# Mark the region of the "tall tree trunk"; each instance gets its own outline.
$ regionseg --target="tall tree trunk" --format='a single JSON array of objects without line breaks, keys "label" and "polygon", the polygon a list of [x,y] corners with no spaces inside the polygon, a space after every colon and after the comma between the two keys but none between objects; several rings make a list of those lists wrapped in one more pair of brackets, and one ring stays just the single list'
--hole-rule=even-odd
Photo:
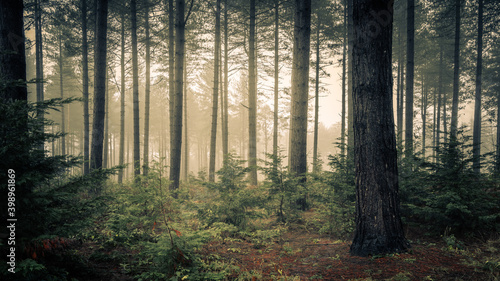
[{"label": "tall tree trunk", "polygon": [[[403,110],[404,105],[403,82],[403,69],[402,65],[404,56],[403,55],[403,48],[401,39],[402,35],[402,30],[403,29],[399,28],[398,37],[398,66],[397,89],[397,117],[396,115],[397,120],[396,125],[397,123],[397,138],[398,144],[402,144],[404,131],[403,128]],[[398,161],[402,160],[401,159],[401,155],[398,155]]]},{"label": "tall tree trunk", "polygon": [[132,48],[132,61],[133,95],[133,159],[134,175],[136,176],[140,175],[140,147],[139,104],[139,87],[138,70],[137,29],[137,21],[136,0],[131,0],[130,4],[131,6],[131,28],[132,42],[131,40]]},{"label": "tall tree trunk", "polygon": [[443,55],[444,57],[443,50],[443,45],[439,43],[440,47],[439,67],[438,82],[438,94],[437,92],[438,98],[437,106],[436,135],[436,146],[435,148],[436,152],[437,152],[441,143],[440,137],[441,133],[441,108],[443,92]]},{"label": "tall tree trunk", "polygon": [[[120,125],[119,158],[119,165],[124,165],[125,141],[125,87],[126,83],[125,78],[125,13],[123,9],[121,15],[121,40],[120,69],[121,75],[120,112]],[[123,177],[124,169],[120,169],[118,176],[118,183],[123,183]]]},{"label": "tall tree trunk", "polygon": [[257,105],[256,72],[256,60],[255,55],[256,51],[255,44],[256,39],[255,32],[256,21],[255,0],[250,0],[250,15],[249,38],[249,106],[248,110],[249,114],[249,140],[248,163],[250,169],[249,176],[249,181],[251,185],[257,185],[257,132],[256,128],[257,126]]},{"label": "tall tree trunk", "polygon": [[319,170],[318,151],[318,138],[319,116],[319,90],[320,68],[320,34],[321,20],[318,12],[318,21],[316,33],[316,54],[315,77],[315,101],[314,114],[313,151],[313,172],[317,172]]},{"label": "tall tree trunk", "polygon": [[94,58],[95,65],[94,70],[94,101],[93,120],[92,143],[92,147],[90,163],[90,168],[93,170],[102,168],[104,127],[105,109],[105,94],[106,72],[107,35],[108,0],[98,0],[96,36],[96,44]]},{"label": "tall tree trunk", "polygon": [[107,70],[106,75],[105,97],[105,122],[104,129],[103,160],[103,168],[108,168],[109,166],[109,73]]},{"label": "tall tree trunk", "polygon": [[[306,181],[307,165],[307,138],[308,104],[309,76],[310,43],[311,21],[311,0],[296,0],[295,23],[294,32],[292,72],[291,81],[291,109],[290,132],[290,142],[289,165],[290,172],[299,179],[302,183]],[[306,210],[307,204],[304,196],[296,202],[302,210]]]},{"label": "tall tree trunk", "polygon": [[213,91],[212,102],[212,122],[211,126],[210,147],[209,175],[209,182],[214,182],[215,180],[216,141],[217,129],[218,105],[220,68],[219,66],[220,58],[220,51],[221,47],[220,40],[220,22],[221,4],[221,0],[216,0],[216,10],[215,15],[216,19],[215,28],[215,35],[214,58],[214,71],[213,69],[214,77]]},{"label": "tall tree trunk", "polygon": [[[64,97],[63,70],[63,58],[62,39],[62,35],[63,37],[62,31],[59,31],[59,60],[59,64],[60,92],[60,98],[63,99]],[[61,131],[62,135],[61,138],[61,155],[66,155],[66,149],[65,120],[65,105],[63,104],[61,108]]]},{"label": "tall tree trunk", "polygon": [[347,8],[347,4],[348,0],[344,0],[343,30],[343,42],[342,65],[342,98],[341,121],[341,155],[343,156],[345,155],[346,137],[346,69],[347,47]]},{"label": "tall tree trunk", "polygon": [[500,92],[498,93],[497,94],[497,115],[496,134],[496,152],[495,159],[495,170],[497,177],[500,172]]},{"label": "tall tree trunk", "polygon": [[451,117],[450,134],[450,141],[453,147],[455,145],[457,140],[458,118],[459,92],[459,75],[460,67],[459,69],[460,46],[460,36],[461,14],[461,0],[456,0],[455,7],[455,32],[454,55],[454,71],[453,86],[452,109]]},{"label": "tall tree trunk", "polygon": [[175,18],[174,13],[174,0],[168,0],[168,47],[169,48],[168,53],[169,85],[169,130],[170,150],[173,146],[174,113],[175,80],[175,45],[174,28],[175,30],[174,22]]},{"label": "tall tree trunk", "polygon": [[426,131],[427,121],[426,116],[427,118],[428,98],[428,94],[424,79],[424,75],[422,75],[422,93],[421,108],[422,128],[422,156],[425,160],[426,150]]},{"label": "tall tree trunk", "polygon": [[84,131],[83,144],[83,174],[86,175],[89,173],[90,169],[89,154],[90,156],[90,132],[89,109],[89,89],[88,80],[89,82],[88,73],[88,50],[87,27],[87,0],[81,0],[81,9],[82,15],[81,19],[82,23],[82,82],[83,104]]},{"label": "tall tree trunk", "polygon": [[[354,131],[355,145],[354,149],[356,182],[356,231],[350,250],[352,255],[364,256],[406,251],[409,245],[405,238],[399,208],[397,155],[392,104],[392,66],[391,61],[392,51],[392,6],[389,0],[385,0],[381,2],[365,0],[354,0],[353,20],[354,24],[353,71],[354,91]],[[388,23],[379,25],[377,36],[373,36],[373,31],[369,28],[373,20],[372,14],[382,15],[389,12]]]},{"label": "tall tree trunk", "polygon": [[[44,77],[43,70],[43,56],[42,23],[42,11],[40,6],[41,0],[35,0],[35,17],[34,21],[35,27],[35,45],[36,67],[36,79],[37,83],[36,92],[36,101],[41,103],[44,99],[44,85],[43,81]],[[37,110],[37,117],[40,121],[44,119],[44,110]],[[44,150],[44,144],[42,143],[39,147],[40,150]],[[41,130],[44,131],[43,124]]]},{"label": "tall tree trunk", "polygon": [[347,0],[347,25],[348,51],[347,55],[348,59],[347,72],[347,92],[348,106],[347,139],[348,157],[353,157],[352,153],[354,146],[353,119],[354,119],[353,113],[354,111],[353,98],[353,83],[352,72],[353,68],[352,63],[352,54],[354,38],[353,21],[353,0]]},{"label": "tall tree trunk", "polygon": [[474,124],[473,131],[473,169],[476,174],[480,174],[481,160],[480,162],[481,146],[481,104],[482,94],[481,90],[482,78],[482,68],[483,28],[483,0],[479,0],[478,19],[478,27],[477,50],[477,59],[476,74],[475,97]]},{"label": "tall tree trunk", "polygon": [[274,21],[275,25],[274,34],[274,101],[273,124],[273,153],[274,157],[273,164],[274,169],[277,169],[278,152],[279,117],[279,55],[279,4],[277,1],[275,4],[275,16]]},{"label": "tall tree trunk", "polygon": [[406,91],[406,95],[405,138],[405,157],[409,159],[413,154],[413,123],[414,111],[413,107],[414,93],[414,24],[414,11],[415,9],[414,0],[407,0],[407,58]]},{"label": "tall tree trunk", "polygon": [[184,64],[186,69],[184,72],[184,114],[184,163],[184,175],[183,177],[186,182],[189,180],[188,174],[189,176],[189,144],[188,139],[189,141],[188,128],[188,118],[187,111],[188,113],[187,100],[187,63],[186,56],[184,56]]},{"label": "tall tree trunk", "polygon": [[229,152],[229,143],[228,134],[229,136],[228,125],[229,121],[228,120],[229,115],[228,112],[228,82],[229,84],[228,77],[229,73],[228,66],[229,52],[228,37],[229,33],[228,28],[228,7],[227,0],[224,0],[224,79],[223,102],[224,105],[222,109],[223,113],[223,119],[222,128],[223,134],[222,138],[223,150],[224,159],[226,158]]},{"label": "tall tree trunk", "polygon": [[145,46],[145,59],[146,63],[145,76],[145,95],[144,130],[144,134],[143,171],[143,175],[146,176],[148,175],[149,161],[149,136],[150,102],[150,42],[149,19],[149,5],[148,0],[144,1],[145,9]]},{"label": "tall tree trunk", "polygon": [[170,180],[171,182],[170,189],[175,190],[179,188],[180,178],[182,139],[182,126],[183,96],[183,79],[185,43],[185,20],[184,18],[185,0],[176,0],[175,37],[175,82],[174,105],[174,119],[173,138],[171,150],[170,169]]},{"label": "tall tree trunk", "polygon": [[[1,1],[0,6],[0,35],[0,50],[3,50],[0,53],[0,77],[5,81],[26,81],[25,37],[24,35],[23,12],[23,0],[13,0],[11,1]],[[7,84],[7,87],[0,89],[0,98],[4,100],[0,102],[5,102],[9,100],[27,100],[27,88],[23,85],[16,84],[12,85]]]}]

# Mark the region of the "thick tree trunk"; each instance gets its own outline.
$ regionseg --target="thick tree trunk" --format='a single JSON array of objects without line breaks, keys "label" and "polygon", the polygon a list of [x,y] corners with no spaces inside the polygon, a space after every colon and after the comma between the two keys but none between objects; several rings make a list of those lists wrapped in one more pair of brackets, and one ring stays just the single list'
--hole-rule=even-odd
[{"label": "thick tree trunk", "polygon": [[475,90],[475,105],[474,116],[473,139],[473,169],[476,174],[480,174],[481,163],[480,159],[481,149],[481,104],[482,94],[481,90],[482,78],[482,68],[483,28],[483,0],[479,0],[478,19],[478,28],[477,51],[476,81]]},{"label": "thick tree trunk", "polygon": [[352,61],[352,54],[354,37],[353,22],[353,0],[347,0],[347,24],[348,51],[347,55],[348,59],[347,72],[347,85],[348,113],[347,120],[348,118],[347,127],[347,152],[349,157],[352,157],[352,151],[354,147],[353,119],[353,110],[354,112],[353,103],[353,94]]},{"label": "thick tree trunk", "polygon": [[413,122],[414,112],[413,108],[414,92],[414,10],[415,6],[414,4],[414,0],[407,0],[407,60],[406,83],[406,95],[405,138],[405,157],[410,158],[413,154]]},{"label": "thick tree trunk", "polygon": [[149,132],[150,110],[150,62],[150,42],[149,19],[149,5],[148,0],[144,1],[145,9],[145,22],[144,26],[145,30],[145,60],[146,66],[145,73],[145,98],[144,127],[143,166],[143,175],[146,176],[148,175],[149,163]]},{"label": "thick tree trunk", "polygon": [[176,8],[175,29],[176,33],[175,40],[175,78],[174,105],[173,118],[174,116],[173,131],[173,137],[171,150],[170,167],[170,180],[171,182],[170,189],[175,190],[179,188],[180,178],[181,157],[182,141],[182,127],[183,97],[183,79],[185,43],[185,20],[184,18],[185,0],[176,0]]},{"label": "thick tree trunk", "polygon": [[138,71],[137,28],[137,21],[136,0],[131,0],[130,4],[131,6],[131,17],[132,57],[133,99],[133,161],[134,175],[136,176],[140,175],[140,146],[139,103],[139,86]]},{"label": "thick tree trunk", "polygon": [[216,139],[217,132],[218,106],[219,88],[220,66],[219,68],[221,46],[220,41],[220,22],[221,4],[221,0],[216,0],[215,29],[215,35],[214,58],[214,79],[212,101],[212,122],[211,126],[210,147],[209,174],[209,182],[215,182]]},{"label": "thick tree trunk", "polygon": [[255,0],[250,0],[250,15],[249,38],[249,96],[249,105],[248,109],[249,115],[249,140],[248,163],[250,169],[249,176],[249,181],[251,185],[257,185],[257,109],[256,69],[255,46],[255,42],[256,38],[255,31],[256,19]]},{"label": "thick tree trunk", "polygon": [[277,157],[279,152],[278,150],[279,118],[279,3],[275,3],[275,13],[274,24],[275,22],[274,31],[274,94],[273,130],[273,156],[274,154],[273,166],[276,170],[277,166]]},{"label": "thick tree trunk", "polygon": [[[120,110],[120,126],[119,157],[119,165],[124,165],[125,140],[125,81],[125,21],[125,13],[126,12],[122,11],[121,16],[121,42],[120,67],[121,77]],[[124,169],[120,169],[118,176],[118,183],[123,183],[123,177]]]},{"label": "thick tree trunk", "polygon": [[104,127],[105,109],[105,95],[106,73],[107,34],[108,0],[98,0],[96,36],[96,45],[94,57],[95,64],[94,71],[94,101],[93,120],[92,143],[92,147],[90,163],[90,168],[93,170],[102,168]]},{"label": "thick tree trunk", "polygon": [[[353,20],[354,24],[353,72],[354,104],[354,137],[355,145],[354,150],[356,182],[356,229],[354,239],[350,250],[351,254],[362,256],[399,252],[403,252],[410,246],[405,238],[399,208],[397,155],[392,104],[392,66],[391,61],[392,51],[392,5],[390,0],[379,1],[359,0],[354,0]],[[373,13],[380,15],[388,15],[389,20],[384,24],[377,24],[377,33],[373,34]]]},{"label": "thick tree trunk", "polygon": [[319,118],[319,90],[320,68],[320,34],[321,20],[318,12],[318,24],[316,32],[316,54],[315,77],[315,98],[314,117],[314,121],[313,144],[313,172],[318,172],[319,168],[318,153],[318,140]]},{"label": "thick tree trunk", "polygon": [[83,104],[84,131],[83,146],[83,174],[86,175],[89,173],[90,169],[89,154],[90,156],[90,132],[89,109],[89,89],[88,80],[89,82],[88,73],[88,51],[87,28],[87,0],[81,0],[81,9],[82,15],[81,19],[82,23],[82,82]]},{"label": "thick tree trunk", "polygon": [[458,118],[459,92],[459,75],[460,67],[459,69],[460,46],[460,36],[461,14],[461,0],[456,0],[455,7],[455,32],[454,55],[454,71],[453,86],[452,109],[451,117],[450,134],[450,140],[453,146],[457,140]]},{"label": "thick tree trunk", "polygon": [[[11,1],[1,1],[0,6],[0,50],[4,51],[0,53],[0,77],[5,81],[15,81],[19,80],[26,81],[26,68],[24,36],[23,11],[23,0],[13,0]],[[0,97],[4,102],[8,100],[27,100],[27,88],[23,85],[13,85],[0,90]]]}]

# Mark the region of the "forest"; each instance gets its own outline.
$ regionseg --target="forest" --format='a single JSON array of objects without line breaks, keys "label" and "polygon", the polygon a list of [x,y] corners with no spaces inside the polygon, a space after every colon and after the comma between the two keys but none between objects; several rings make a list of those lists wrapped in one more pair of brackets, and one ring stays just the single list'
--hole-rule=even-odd
[{"label": "forest", "polygon": [[1,185],[0,280],[82,280],[492,280],[500,280],[500,1],[494,0],[11,0],[0,2],[0,179]]}]

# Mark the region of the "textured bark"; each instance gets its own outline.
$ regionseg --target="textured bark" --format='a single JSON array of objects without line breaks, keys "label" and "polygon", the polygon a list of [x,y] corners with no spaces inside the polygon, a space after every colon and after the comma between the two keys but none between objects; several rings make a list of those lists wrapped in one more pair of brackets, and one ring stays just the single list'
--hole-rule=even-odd
[{"label": "textured bark", "polygon": [[482,78],[482,71],[483,33],[483,0],[479,0],[478,19],[478,27],[477,50],[476,80],[475,91],[475,103],[474,116],[473,139],[473,169],[475,173],[479,174],[481,166],[480,156],[481,152],[481,104],[482,94],[481,90]]},{"label": "textured bark", "polygon": [[140,175],[140,146],[139,103],[139,94],[138,63],[137,22],[136,0],[131,0],[130,4],[131,6],[131,32],[132,42],[131,40],[132,48],[132,60],[133,96],[133,161],[134,175],[136,176]]},{"label": "textured bark", "polygon": [[316,32],[316,52],[315,75],[315,98],[314,117],[314,121],[313,144],[313,171],[317,173],[319,166],[318,168],[319,163],[318,158],[318,138],[319,116],[319,90],[320,68],[320,36],[321,20],[318,12],[318,24]]},{"label": "textured bark", "polygon": [[341,155],[343,156],[345,155],[346,137],[346,73],[347,45],[347,1],[349,0],[344,0],[344,9],[343,26],[344,30],[343,31],[343,41],[342,64],[342,98],[341,119]]},{"label": "textured bark", "polygon": [[[62,35],[62,31],[60,31],[59,38],[59,67],[60,89],[60,98],[63,99],[64,97],[64,93],[63,72],[63,62]],[[66,153],[66,145],[65,126],[66,128],[65,119],[65,105],[62,105],[61,110],[61,134],[62,132],[61,141],[61,155],[65,155]]]},{"label": "textured bark", "polygon": [[229,33],[228,28],[228,7],[227,0],[224,0],[224,79],[223,102],[224,105],[222,109],[223,113],[222,131],[223,131],[222,139],[223,153],[224,159],[226,158],[229,152],[229,146],[228,133],[229,135],[228,126],[228,91],[229,93],[228,86],[228,77],[229,73],[228,66],[229,52],[228,37]]},{"label": "textured bark", "polygon": [[279,4],[275,2],[275,16],[274,21],[275,25],[274,34],[274,101],[273,124],[273,154],[275,157],[273,163],[274,168],[277,169],[278,144],[278,136],[279,128],[278,130],[279,122],[278,116],[279,106]]},{"label": "textured bark", "polygon": [[215,35],[214,58],[214,79],[212,101],[212,121],[211,125],[210,146],[209,171],[209,182],[214,182],[215,180],[216,140],[217,132],[218,103],[219,92],[219,88],[220,66],[219,68],[221,46],[220,39],[220,22],[221,4],[221,0],[216,0],[215,25]]},{"label": "textured bark", "polygon": [[291,105],[290,138],[289,168],[291,172],[305,181],[305,175],[307,171],[307,133],[309,74],[310,40],[311,0],[296,0],[296,5],[295,20],[292,71]]},{"label": "textured bark", "polygon": [[89,160],[90,152],[90,131],[89,108],[89,90],[88,63],[88,50],[87,27],[87,0],[81,0],[81,10],[82,15],[81,19],[82,23],[82,83],[83,105],[84,130],[83,147],[83,174],[86,175],[90,172],[90,164]]},{"label": "textured bark", "polygon": [[145,30],[145,64],[146,62],[145,71],[145,99],[144,126],[143,163],[143,175],[148,176],[149,155],[149,132],[150,110],[150,42],[149,19],[149,4],[147,0],[144,1],[145,9],[145,22],[144,26]]},{"label": "textured bark", "polygon": [[459,73],[460,69],[459,64],[460,60],[460,44],[461,6],[461,0],[456,0],[455,7],[455,32],[454,55],[454,71],[453,86],[452,109],[451,115],[450,136],[450,140],[453,146],[457,139],[458,119],[459,92]]},{"label": "textured bark", "polygon": [[[119,157],[119,165],[124,165],[125,140],[125,14],[122,10],[121,17],[121,43],[120,66],[121,77],[120,110],[120,126]],[[123,183],[123,176],[124,170],[120,169],[118,176],[118,183]]]},{"label": "textured bark", "polygon": [[354,112],[353,103],[353,94],[352,61],[353,37],[354,37],[352,13],[353,13],[353,0],[347,0],[347,11],[348,45],[347,62],[348,60],[347,69],[347,98],[348,102],[347,131],[347,140],[348,156],[352,158],[352,150],[354,146],[353,121],[353,110]]},{"label": "textured bark", "polygon": [[[406,251],[409,245],[405,238],[399,208],[397,155],[392,104],[392,66],[391,61],[392,51],[392,6],[389,6],[390,0],[379,1],[355,0],[353,14],[354,31],[353,60],[354,136],[355,145],[354,151],[356,182],[356,229],[354,239],[350,251],[352,255],[364,256]],[[372,13],[379,15],[389,13],[389,18],[387,24],[378,24],[377,32],[373,32]]]},{"label": "textured bark", "polygon": [[413,107],[414,97],[414,9],[415,7],[414,0],[408,0],[407,3],[407,55],[406,88],[406,96],[405,129],[405,157],[410,158],[413,154],[413,123],[414,111]]},{"label": "textured bark", "polygon": [[[35,17],[34,21],[35,27],[35,46],[36,68],[36,101],[41,103],[44,99],[44,86],[43,81],[44,77],[43,58],[43,51],[42,28],[42,19],[41,0],[35,0]],[[37,110],[37,117],[40,121],[44,119],[44,110]],[[44,144],[42,143],[39,148],[40,150],[44,150]],[[39,128],[43,131],[44,129],[42,124],[42,128]]]},{"label": "textured bark", "polygon": [[175,35],[175,90],[174,90],[173,131],[170,164],[170,180],[171,182],[170,189],[174,190],[179,188],[180,178],[182,139],[182,126],[183,96],[183,74],[184,68],[185,34],[185,22],[184,18],[185,0],[176,0]]},{"label": "textured bark", "polygon": [[[1,1],[0,6],[0,50],[4,50],[0,54],[0,76],[5,81],[26,81],[26,69],[24,36],[23,13],[23,0],[14,0],[12,1]],[[27,100],[27,88],[23,85],[13,85],[0,92],[0,97],[4,102],[7,100]]]},{"label": "textured bark", "polygon": [[426,134],[427,118],[428,98],[428,94],[423,75],[422,77],[422,90],[421,105],[421,109],[422,129],[422,157],[425,158],[426,152]]},{"label": "textured bark", "polygon": [[93,114],[92,147],[90,163],[90,169],[94,170],[102,168],[104,127],[105,109],[106,60],[107,44],[107,26],[108,4],[108,0],[98,0],[96,36],[96,46],[94,54],[95,58],[94,59],[95,64],[94,71],[94,105]]},{"label": "textured bark", "polygon": [[256,131],[257,123],[257,104],[256,73],[255,42],[256,38],[255,31],[256,19],[255,4],[255,0],[250,0],[250,15],[249,38],[249,89],[249,101],[248,105],[249,119],[249,140],[248,163],[250,169],[249,174],[249,183],[252,185],[257,185],[257,129]]}]

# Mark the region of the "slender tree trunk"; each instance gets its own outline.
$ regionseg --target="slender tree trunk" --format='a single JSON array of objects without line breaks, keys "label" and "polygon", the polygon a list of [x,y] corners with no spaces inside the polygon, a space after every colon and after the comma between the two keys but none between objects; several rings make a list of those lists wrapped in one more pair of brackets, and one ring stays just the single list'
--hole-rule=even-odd
[{"label": "slender tree trunk", "polygon": [[133,151],[133,159],[134,175],[136,176],[140,175],[140,144],[139,111],[139,91],[138,66],[137,33],[137,21],[136,0],[131,0],[130,4],[131,6],[131,26],[132,42],[131,40],[132,48],[132,65],[133,87]]},{"label": "slender tree trunk", "polygon": [[[59,36],[59,67],[60,89],[60,98],[63,99],[64,97],[63,70],[63,62],[62,35],[63,37],[62,31],[60,31]],[[61,108],[61,134],[62,132],[61,141],[61,155],[66,155],[66,149],[65,120],[65,105],[63,104]]]},{"label": "slender tree trunk", "polygon": [[249,114],[249,140],[248,163],[250,169],[249,176],[249,181],[251,185],[257,185],[257,109],[256,68],[256,59],[255,55],[256,51],[255,44],[256,39],[255,30],[256,23],[255,0],[250,0],[250,16],[249,39],[249,106],[248,110]]},{"label": "slender tree trunk", "polygon": [[438,150],[441,142],[440,138],[441,130],[441,107],[443,92],[443,46],[444,45],[440,44],[440,51],[439,64],[438,85],[438,94],[437,110],[436,131],[436,146],[435,148],[437,152]]},{"label": "slender tree trunk", "polygon": [[319,116],[319,90],[320,68],[320,34],[321,20],[318,12],[318,24],[316,32],[316,54],[315,77],[315,99],[314,120],[313,153],[313,172],[317,172],[319,170],[318,151],[318,138]]},{"label": "slender tree trunk", "polygon": [[94,77],[94,99],[93,122],[92,143],[92,147],[90,163],[90,168],[93,170],[102,168],[104,127],[105,109],[105,93],[106,71],[107,36],[107,26],[108,4],[108,0],[98,0],[96,36],[95,60]]},{"label": "slender tree trunk", "polygon": [[427,121],[426,116],[427,118],[428,98],[428,94],[424,79],[424,75],[422,75],[422,93],[421,108],[422,128],[422,155],[425,160],[426,150],[426,131]]},{"label": "slender tree trunk", "polygon": [[348,118],[347,129],[347,146],[348,150],[347,152],[349,157],[352,157],[352,151],[354,147],[353,118],[354,120],[353,111],[354,113],[353,97],[352,59],[352,52],[354,39],[353,20],[353,0],[347,0],[347,22],[348,51],[347,55],[348,59],[347,72],[347,84],[348,113],[347,120]]},{"label": "slender tree trunk", "polygon": [[214,82],[213,86],[212,107],[212,122],[211,126],[210,147],[209,175],[209,182],[215,182],[216,139],[217,131],[218,107],[219,85],[220,69],[219,65],[220,59],[220,22],[221,4],[221,0],[216,0],[216,12],[215,35],[214,58]]},{"label": "slender tree trunk", "polygon": [[415,6],[414,4],[414,0],[407,0],[407,63],[406,86],[406,112],[405,120],[406,124],[405,129],[405,157],[409,159],[413,154],[413,123],[414,111],[413,107],[414,93],[414,10]]},{"label": "slender tree trunk", "polygon": [[273,165],[274,169],[277,169],[278,152],[278,145],[279,123],[279,62],[279,4],[277,1],[275,4],[275,16],[274,23],[275,21],[274,38],[274,101],[273,124],[273,153],[274,157]]},{"label": "slender tree trunk", "polygon": [[[403,29],[399,28],[398,37],[398,49],[399,53],[398,60],[398,66],[397,89],[397,136],[398,144],[402,144],[403,140],[403,136],[404,132],[403,127],[404,96],[403,91],[403,71],[404,67],[402,67],[403,61],[403,50],[401,38],[402,36],[402,30]],[[401,161],[401,155],[398,155],[398,161]]]},{"label": "slender tree trunk", "polygon": [[[295,22],[294,29],[293,55],[291,85],[291,109],[290,132],[290,142],[289,165],[290,172],[295,176],[303,183],[306,181],[307,165],[307,133],[309,74],[310,41],[311,23],[311,0],[296,0]],[[305,195],[297,201],[300,209],[305,210],[307,206]]]},{"label": "slender tree trunk", "polygon": [[[23,0],[13,0],[11,1],[1,1],[0,6],[0,17],[1,21],[0,26],[0,50],[3,50],[0,53],[0,77],[6,81],[26,81],[26,70],[24,24],[23,23]],[[13,85],[11,86],[7,84],[7,87],[0,89],[0,102],[5,102],[9,100],[18,100],[27,101],[27,88],[23,85]]]},{"label": "slender tree trunk", "polygon": [[174,106],[175,84],[175,51],[174,22],[175,18],[174,13],[174,0],[168,0],[168,36],[169,48],[168,52],[169,86],[169,130],[170,150],[173,146],[174,112]]},{"label": "slender tree trunk", "polygon": [[344,5],[343,26],[344,30],[343,31],[343,42],[342,65],[342,99],[341,120],[341,155],[345,157],[346,135],[346,69],[347,47],[347,8],[347,4],[348,0],[344,0]]},{"label": "slender tree trunk", "polygon": [[[44,86],[43,81],[44,77],[43,70],[43,56],[42,23],[42,11],[40,6],[41,0],[35,0],[35,18],[34,22],[35,26],[35,45],[36,67],[36,78],[37,82],[36,93],[36,101],[41,103],[44,99]],[[44,119],[44,110],[37,110],[37,117],[40,121]],[[44,144],[42,143],[39,148],[40,150],[44,151]],[[44,131],[43,124],[41,130]]]},{"label": "slender tree trunk", "polygon": [[144,130],[144,134],[143,171],[143,175],[146,176],[148,175],[149,163],[149,138],[150,106],[150,46],[150,42],[149,19],[149,2],[144,0],[145,10],[145,22],[144,26],[145,30],[145,59],[146,63],[145,76],[145,95]]},{"label": "slender tree trunk", "polygon": [[170,171],[171,190],[175,190],[179,188],[180,178],[182,139],[182,127],[183,97],[183,79],[185,43],[185,20],[184,18],[185,0],[176,0],[176,15],[175,22],[176,20],[175,28],[176,32],[175,41],[175,83],[174,106],[173,116],[174,118],[173,138],[171,150]]},{"label": "slender tree trunk", "polygon": [[496,134],[496,151],[495,171],[497,176],[499,175],[500,171],[500,91],[497,95],[497,115]]},{"label": "slender tree trunk", "polygon": [[90,169],[89,154],[90,156],[90,132],[89,109],[89,105],[88,64],[88,51],[87,28],[87,0],[81,0],[81,5],[82,15],[81,19],[82,23],[82,76],[83,110],[84,126],[83,149],[83,174],[86,175],[89,173]]},{"label": "slender tree trunk", "polygon": [[450,140],[454,147],[457,140],[458,118],[459,92],[459,75],[460,67],[459,69],[460,45],[460,41],[461,9],[461,0],[456,0],[455,7],[455,33],[454,56],[454,74],[453,87],[452,110],[451,116],[450,135]]},{"label": "slender tree trunk", "polygon": [[108,168],[109,166],[109,74],[110,73],[106,72],[106,76],[105,97],[105,123],[104,130],[103,159],[103,168]]},{"label": "slender tree trunk", "polygon": [[480,159],[481,149],[481,104],[482,94],[481,90],[482,78],[482,68],[483,28],[483,0],[479,0],[478,19],[478,27],[477,50],[477,59],[476,74],[475,97],[474,124],[473,133],[473,169],[476,174],[480,174],[481,163]]},{"label": "slender tree trunk", "polygon": [[[119,165],[124,165],[125,140],[125,87],[126,83],[125,78],[125,13],[126,12],[122,11],[121,16],[121,42],[120,67],[121,77],[120,110],[120,125],[119,158]],[[118,183],[123,183],[123,177],[124,169],[120,169],[118,176]]]},{"label": "slender tree trunk", "polygon": [[228,33],[229,35],[228,26],[228,7],[227,0],[224,0],[224,79],[223,102],[224,105],[222,109],[223,113],[223,119],[222,128],[223,134],[222,138],[223,150],[224,159],[226,158],[229,152],[229,142],[228,135],[229,133],[228,128],[228,116],[229,118],[228,109],[228,82],[229,84],[228,77],[229,73],[228,68],[229,51],[228,40]]},{"label": "slender tree trunk", "polygon": [[189,176],[189,145],[188,124],[188,118],[187,111],[188,113],[187,96],[187,63],[186,56],[184,56],[184,64],[186,69],[184,72],[184,114],[184,163],[184,175],[183,177],[186,182],[189,180],[188,174]]},{"label": "slender tree trunk", "polygon": [[[392,51],[392,6],[389,0],[385,0],[381,2],[365,0],[354,0],[354,6],[353,17],[355,38],[353,51],[354,111],[354,148],[356,183],[356,231],[350,250],[351,254],[361,256],[374,255],[398,252],[403,252],[410,247],[405,238],[399,208],[397,155],[392,104],[392,66],[391,61]],[[373,31],[369,28],[373,13],[379,15],[389,12],[388,24],[379,25],[377,36],[373,36]]]}]

